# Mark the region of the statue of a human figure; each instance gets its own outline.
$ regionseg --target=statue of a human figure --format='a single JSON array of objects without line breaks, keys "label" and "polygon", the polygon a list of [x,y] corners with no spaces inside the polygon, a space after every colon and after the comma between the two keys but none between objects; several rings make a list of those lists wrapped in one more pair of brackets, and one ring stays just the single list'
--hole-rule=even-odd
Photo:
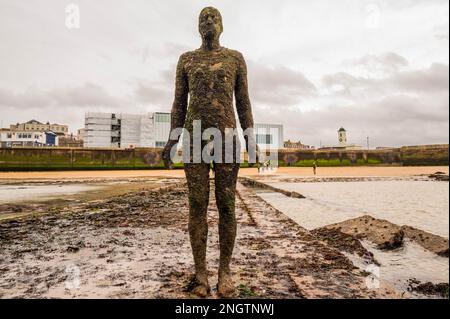
[{"label": "statue of a human figure", "polygon": [[[246,63],[241,53],[222,47],[218,41],[223,30],[221,13],[213,7],[206,7],[201,12],[199,18],[199,31],[203,42],[199,49],[182,54],[177,65],[175,98],[171,115],[171,129],[185,127],[190,133],[192,140],[193,121],[200,120],[202,130],[213,127],[225,134],[225,128],[237,128],[233,104],[233,95],[236,101],[236,108],[242,129],[253,128],[253,120],[248,91]],[[192,292],[205,298],[210,292],[208,281],[206,257],[207,235],[208,231],[207,214],[210,186],[209,179],[210,163],[185,163],[184,168],[187,179],[189,195],[189,235],[195,263],[195,279]],[[233,296],[235,288],[230,272],[230,264],[236,236],[235,195],[239,164],[236,158],[231,163],[213,163],[215,182],[215,194],[219,215],[220,258],[219,265],[217,291],[219,296],[226,297]],[[163,153],[163,157],[166,167],[170,167],[170,150],[178,142],[172,140],[167,143]]]}]

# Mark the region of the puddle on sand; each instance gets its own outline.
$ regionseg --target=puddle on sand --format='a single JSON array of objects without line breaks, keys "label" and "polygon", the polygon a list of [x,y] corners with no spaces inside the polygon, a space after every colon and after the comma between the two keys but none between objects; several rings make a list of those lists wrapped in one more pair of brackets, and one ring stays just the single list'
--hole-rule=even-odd
[{"label": "puddle on sand", "polygon": [[[391,284],[400,291],[407,291],[408,287],[408,280],[415,278],[423,283],[430,282],[435,284],[448,282],[449,274],[449,259],[444,257],[439,256],[425,249],[416,243],[409,240],[405,240],[404,246],[395,250],[387,251],[378,250],[373,243],[366,241],[362,241],[363,246],[368,250],[373,253],[376,260],[381,264],[378,273],[375,272],[373,265],[369,266],[358,256],[349,254],[345,254],[358,268],[374,273],[378,278]],[[412,292],[409,293],[416,297],[423,297],[425,296]]]},{"label": "puddle on sand", "polygon": [[103,186],[98,186],[82,184],[67,184],[63,185],[22,185],[18,186],[4,185],[0,185],[0,204],[12,203],[33,200],[48,200],[63,195],[71,195],[86,191],[101,189]]}]

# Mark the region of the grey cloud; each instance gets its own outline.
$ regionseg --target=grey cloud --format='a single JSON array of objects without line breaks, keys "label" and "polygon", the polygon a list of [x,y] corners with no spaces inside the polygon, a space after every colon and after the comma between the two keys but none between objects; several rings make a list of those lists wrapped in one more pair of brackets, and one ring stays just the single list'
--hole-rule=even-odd
[{"label": "grey cloud", "polygon": [[407,72],[403,72],[399,73],[390,79],[389,82],[393,84],[394,86],[405,90],[426,91],[437,91],[448,90],[449,84],[449,67],[450,66],[438,63],[433,63],[428,69],[411,71]]},{"label": "grey cloud", "polygon": [[145,81],[137,81],[136,88],[135,87],[134,97],[137,102],[155,104],[159,104],[161,107],[171,105],[171,101],[173,93],[165,87],[161,87],[160,85],[151,82]]},{"label": "grey cloud", "polygon": [[303,97],[314,95],[316,92],[316,88],[314,84],[306,78],[302,72],[290,69],[283,66],[268,66],[254,62],[248,61],[249,85],[249,89],[252,97],[255,102],[260,102],[265,104],[282,105],[294,105],[300,102]]},{"label": "grey cloud", "polygon": [[380,79],[378,78],[367,78],[355,76],[345,72],[341,72],[327,75],[323,77],[322,81],[325,86],[329,88],[333,88],[333,86],[343,86],[342,91],[350,92],[353,89],[365,89],[365,94],[371,91],[388,93],[394,90],[405,92],[418,93],[432,91],[448,91],[449,83],[449,69],[448,65],[434,63],[429,68],[418,70],[398,72]]},{"label": "grey cloud", "polygon": [[[366,136],[370,137],[372,146],[397,146],[417,144],[440,143],[448,143],[449,138],[448,131],[449,127],[448,94],[434,94],[422,99],[414,98],[407,95],[395,95],[367,102],[355,103],[349,106],[337,105],[329,105],[319,109],[304,111],[299,108],[292,108],[277,112],[269,112],[259,109],[255,109],[255,121],[262,122],[284,123],[285,138],[298,139],[307,144],[318,146],[322,141],[322,145],[337,145],[337,131],[342,125],[348,130],[349,142],[365,146]],[[285,116],[288,111],[290,116]]]},{"label": "grey cloud", "polygon": [[58,88],[47,91],[36,89],[30,89],[20,93],[15,93],[11,91],[3,89],[0,89],[0,106],[5,107],[18,107],[22,109],[33,108],[37,107],[41,108],[50,107],[62,107],[73,106],[85,108],[96,106],[100,106],[117,107],[121,105],[121,99],[112,96],[103,88],[97,85],[90,83],[85,83],[84,85],[75,87],[65,88]]},{"label": "grey cloud", "polygon": [[315,101],[322,101],[321,108],[307,111],[302,111],[301,107],[287,107],[274,111],[255,108],[257,121],[267,121],[285,123],[285,137],[299,139],[308,144],[319,145],[320,141],[324,144],[336,144],[336,131],[341,125],[350,131],[350,142],[364,145],[366,136],[370,136],[374,145],[381,146],[396,146],[426,143],[448,143],[449,113],[448,106],[449,102],[448,87],[448,66],[436,63],[425,69],[409,71],[401,71],[382,78],[365,78],[342,72],[326,75],[322,81],[325,87],[332,88],[338,87],[338,91],[333,91],[328,98],[334,101],[332,105],[328,102],[324,103],[323,96],[319,96]]},{"label": "grey cloud", "polygon": [[184,52],[189,50],[189,47],[187,45],[179,44],[171,42],[164,42],[162,45],[158,46],[151,44],[146,45],[143,47],[134,48],[132,51],[133,54],[139,57],[141,63],[146,63],[149,59],[153,59],[170,58],[177,59],[178,56]]},{"label": "grey cloud", "polygon": [[358,58],[345,60],[344,65],[356,66],[360,66],[364,67],[368,69],[373,69],[388,72],[392,72],[396,71],[402,67],[408,66],[409,63],[406,58],[397,54],[393,52],[389,52],[379,55],[368,54]]},{"label": "grey cloud", "polygon": [[333,87],[334,85],[338,85],[342,86],[346,89],[356,87],[366,86],[374,83],[374,81],[369,79],[355,76],[345,72],[337,72],[339,73],[329,74],[324,76],[322,80],[326,87]]}]

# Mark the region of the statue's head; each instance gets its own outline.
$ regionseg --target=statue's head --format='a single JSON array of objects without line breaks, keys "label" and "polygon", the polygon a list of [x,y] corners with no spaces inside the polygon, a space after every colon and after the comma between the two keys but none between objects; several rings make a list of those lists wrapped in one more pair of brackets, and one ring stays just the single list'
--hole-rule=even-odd
[{"label": "statue's head", "polygon": [[222,18],[219,10],[213,7],[205,7],[201,12],[199,18],[199,31],[203,39],[207,39],[211,40],[214,39],[218,39],[223,31]]}]

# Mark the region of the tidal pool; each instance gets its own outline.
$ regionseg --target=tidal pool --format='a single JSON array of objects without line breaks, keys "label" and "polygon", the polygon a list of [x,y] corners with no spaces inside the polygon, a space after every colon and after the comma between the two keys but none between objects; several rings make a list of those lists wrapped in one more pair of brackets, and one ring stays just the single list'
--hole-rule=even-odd
[{"label": "tidal pool", "polygon": [[266,183],[279,188],[300,193],[307,198],[299,199],[289,198],[279,193],[260,191],[258,195],[307,229],[312,229],[358,217],[364,215],[370,215],[376,218],[383,219],[399,225],[407,225],[448,238],[449,234],[449,183],[429,181],[362,181],[358,182],[329,182],[307,183]]},{"label": "tidal pool", "polygon": [[[258,195],[267,202],[288,216],[303,227],[310,230],[365,215],[370,215],[376,218],[384,219],[399,225],[408,225],[448,238],[449,230],[449,183],[443,182],[421,181],[360,181],[353,182],[284,183],[280,182],[265,182],[269,185],[286,190],[300,193],[307,197],[303,199],[291,198],[276,192],[264,190],[257,190]],[[374,254],[375,259],[382,265],[378,268],[374,265],[365,265],[363,260],[357,256],[346,254],[353,262],[358,267],[365,270],[377,269],[377,277],[388,282],[398,289],[406,292],[408,287],[408,280],[416,279],[422,282],[430,282],[435,283],[448,282],[449,270],[449,259],[437,255],[406,239],[404,246],[392,251],[382,251],[378,249],[371,242],[363,241],[363,245]],[[415,294],[411,293],[415,296],[424,297]]]},{"label": "tidal pool", "polygon": [[63,196],[76,194],[82,192],[100,189],[100,186],[81,184],[68,184],[60,185],[54,184],[56,185],[0,185],[0,204],[13,203],[27,201],[33,201],[46,200]]}]

